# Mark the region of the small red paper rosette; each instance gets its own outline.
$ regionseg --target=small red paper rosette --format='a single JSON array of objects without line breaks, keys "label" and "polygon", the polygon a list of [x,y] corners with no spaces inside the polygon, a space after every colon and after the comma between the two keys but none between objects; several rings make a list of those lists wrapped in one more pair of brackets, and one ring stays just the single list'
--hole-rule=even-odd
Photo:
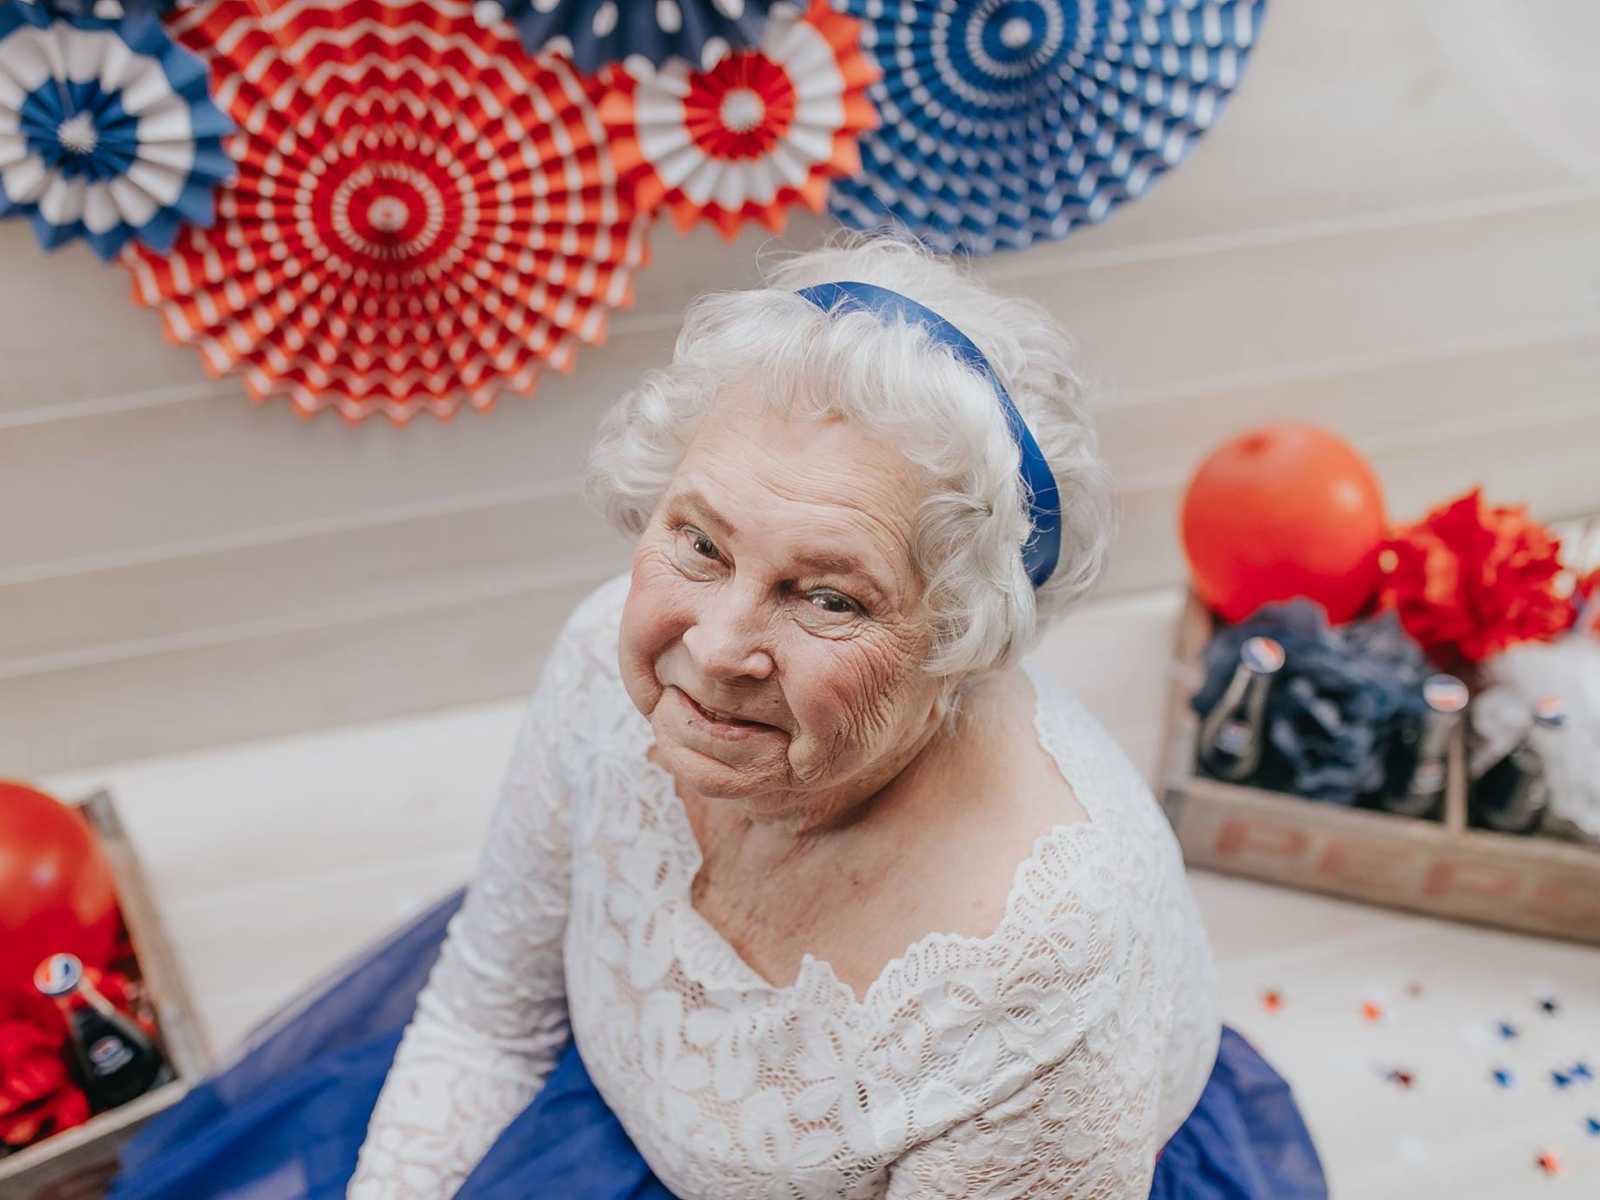
[{"label": "small red paper rosette", "polygon": [[599,108],[619,167],[632,184],[635,206],[646,213],[667,206],[681,232],[703,219],[710,222],[730,241],[744,224],[753,220],[781,233],[790,207],[798,203],[821,213],[831,180],[859,171],[859,137],[879,124],[876,110],[865,93],[881,72],[859,46],[860,21],[833,11],[825,0],[813,0],[805,15],[774,8],[759,47],[726,55],[709,70],[696,71],[680,58],[636,77],[621,67],[610,67],[603,77],[611,90]]},{"label": "small red paper rosette", "polygon": [[0,1145],[17,1150],[49,1135],[86,1122],[90,1114],[86,1098],[70,1077],[66,1064],[64,1029],[47,1030],[29,1021],[0,1019]]},{"label": "small red paper rosette", "polygon": [[1461,662],[1478,663],[1521,641],[1550,639],[1571,627],[1575,613],[1571,596],[1561,594],[1560,540],[1527,516],[1524,506],[1486,507],[1478,487],[1468,493],[1431,511],[1421,522],[1396,529],[1379,549],[1379,606],[1396,609],[1404,629],[1421,644],[1435,663],[1447,669]]},{"label": "small red paper rosette", "polygon": [[209,65],[217,102],[236,122],[239,179],[219,192],[215,227],[184,230],[170,255],[135,247],[123,255],[138,302],[159,310],[170,338],[197,348],[209,373],[239,372],[256,402],[283,395],[303,417],[331,407],[352,423],[379,412],[400,424],[423,412],[448,419],[464,403],[487,409],[501,390],[531,394],[543,366],[571,370],[578,347],[602,343],[610,310],[632,302],[632,274],[646,260],[645,219],[627,203],[595,109],[599,86],[556,55],[534,61],[505,24],[483,29],[466,4],[365,0],[310,4],[278,0],[199,0],[168,17],[169,30]]}]

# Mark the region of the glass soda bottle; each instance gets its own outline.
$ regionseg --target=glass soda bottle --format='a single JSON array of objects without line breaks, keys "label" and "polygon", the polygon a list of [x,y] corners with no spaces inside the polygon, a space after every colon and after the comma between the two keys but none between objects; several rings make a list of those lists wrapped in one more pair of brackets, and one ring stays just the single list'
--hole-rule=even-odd
[{"label": "glass soda bottle", "polygon": [[1532,726],[1526,736],[1507,754],[1487,770],[1475,783],[1472,794],[1474,824],[1501,832],[1519,834],[1532,833],[1538,828],[1549,805],[1550,787],[1546,769],[1546,758],[1567,722],[1565,706],[1559,697],[1546,696],[1534,705]]},{"label": "glass soda bottle", "polygon": [[[81,960],[69,953],[56,953],[43,960],[33,974],[37,990],[54,1001],[68,1023],[74,1054],[76,1075],[92,1111],[99,1113],[119,1106],[174,1078],[158,1047],[132,1019],[117,1010],[85,976]],[[70,1003],[74,992],[85,1002],[79,1006]]]},{"label": "glass soda bottle", "polygon": [[1202,723],[1199,734],[1199,762],[1204,771],[1215,778],[1231,782],[1241,782],[1251,777],[1260,765],[1265,745],[1265,707],[1272,680],[1285,664],[1285,652],[1279,642],[1267,636],[1256,636],[1246,639],[1240,648],[1239,660],[1227,689]]},{"label": "glass soda bottle", "polygon": [[1451,675],[1435,673],[1425,681],[1423,689],[1424,712],[1419,729],[1408,730],[1401,740],[1398,787],[1380,798],[1379,807],[1396,814],[1423,819],[1438,819],[1443,811],[1449,776],[1449,750],[1469,701],[1468,689],[1462,681]]}]

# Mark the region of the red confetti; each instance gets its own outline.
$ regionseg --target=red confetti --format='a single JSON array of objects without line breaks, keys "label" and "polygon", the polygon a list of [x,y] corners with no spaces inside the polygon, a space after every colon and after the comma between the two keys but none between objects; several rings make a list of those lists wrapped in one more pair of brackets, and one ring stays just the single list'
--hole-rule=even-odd
[{"label": "red confetti", "polygon": [[1559,1155],[1555,1151],[1547,1150],[1540,1153],[1536,1159],[1537,1166],[1546,1176],[1555,1176],[1561,1173],[1562,1167]]},{"label": "red confetti", "polygon": [[1384,1011],[1382,1006],[1375,1002],[1367,1001],[1361,1007],[1361,1015],[1367,1022],[1377,1022],[1383,1019]]},{"label": "red confetti", "polygon": [[1411,1072],[1399,1069],[1388,1071],[1387,1079],[1405,1089],[1409,1089],[1415,1085],[1415,1075]]},{"label": "red confetti", "polygon": [[1270,1012],[1277,1012],[1281,1010],[1284,1002],[1282,994],[1277,989],[1269,989],[1264,994],[1262,998],[1263,1007]]}]

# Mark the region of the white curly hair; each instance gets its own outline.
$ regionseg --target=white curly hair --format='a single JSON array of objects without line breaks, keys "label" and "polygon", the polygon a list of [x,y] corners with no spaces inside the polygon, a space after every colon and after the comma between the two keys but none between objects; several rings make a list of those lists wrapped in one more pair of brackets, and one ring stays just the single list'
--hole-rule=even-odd
[{"label": "white curly hair", "polygon": [[[641,534],[664,495],[703,417],[733,381],[759,374],[767,401],[788,416],[841,415],[894,442],[925,483],[911,547],[932,643],[923,669],[939,678],[948,721],[952,723],[971,684],[1023,656],[1101,575],[1117,524],[1116,504],[1068,337],[1040,304],[990,290],[954,260],[938,256],[902,234],[840,232],[818,249],[761,256],[761,288],[702,294],[688,307],[670,366],[651,371],[605,415],[589,458],[585,492],[616,530]],[[1024,568],[1021,547],[1031,531],[1019,452],[990,384],[917,325],[855,310],[830,316],[795,290],[838,279],[890,288],[925,305],[966,334],[981,349],[1031,430],[1057,481],[1062,505],[1060,562],[1049,579],[1036,591]]]}]

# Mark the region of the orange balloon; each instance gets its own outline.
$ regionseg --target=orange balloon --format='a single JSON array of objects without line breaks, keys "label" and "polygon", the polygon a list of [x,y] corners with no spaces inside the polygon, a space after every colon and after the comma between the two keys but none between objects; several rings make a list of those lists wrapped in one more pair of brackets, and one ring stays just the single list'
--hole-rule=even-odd
[{"label": "orange balloon", "polygon": [[1208,606],[1229,622],[1240,622],[1265,603],[1304,596],[1321,604],[1335,625],[1359,615],[1374,595],[1378,581],[1377,553],[1387,525],[1382,488],[1369,464],[1351,445],[1332,433],[1313,426],[1290,424],[1254,429],[1223,444],[1200,464],[1189,484],[1182,506],[1181,534],[1195,589]]},{"label": "orange balloon", "polygon": [[20,784],[0,781],[0,1000],[8,994],[31,996],[33,968],[46,956],[60,951],[75,953],[87,966],[104,967],[114,949],[119,927],[114,878],[93,831],[79,813],[44,794]]}]

